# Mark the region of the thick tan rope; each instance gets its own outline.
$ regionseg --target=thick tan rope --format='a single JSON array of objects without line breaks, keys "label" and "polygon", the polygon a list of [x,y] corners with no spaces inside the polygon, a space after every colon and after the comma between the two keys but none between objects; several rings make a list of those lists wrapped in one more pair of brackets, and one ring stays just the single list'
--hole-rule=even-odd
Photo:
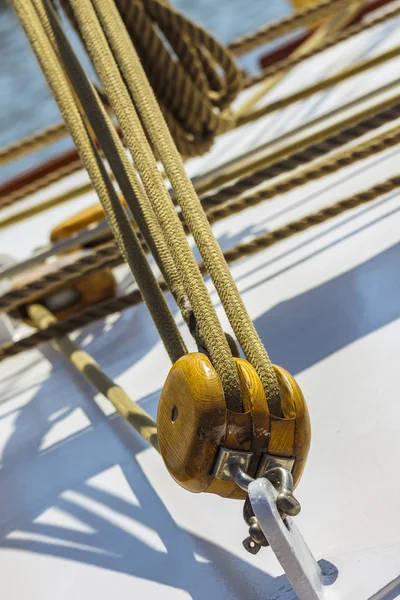
[{"label": "thick tan rope", "polygon": [[[43,28],[43,23],[48,24],[47,16],[40,1],[35,2],[35,8],[30,0],[15,0],[14,5],[28,38],[41,66],[73,139],[80,151],[81,157],[100,199],[113,231],[119,243],[121,252],[127,261],[141,287],[144,296],[152,299],[149,307],[154,321],[162,336],[167,350],[173,361],[185,353],[186,349],[172,316],[150,268],[144,254],[115,191],[107,177],[104,167],[99,157],[94,144],[90,138],[75,102],[71,89],[51,44]],[[39,9],[39,15],[34,8]]]},{"label": "thick tan rope", "polygon": [[[109,378],[94,359],[77,344],[66,337],[52,340],[53,347],[65,356],[75,368],[89,383],[109,400],[121,416],[150,444],[159,452],[156,422],[136,403],[129,397],[126,391]],[[35,304],[28,307],[28,313],[30,318],[39,329],[45,330],[50,326],[56,324],[57,320],[51,312],[41,305]]]},{"label": "thick tan rope", "polygon": [[[140,121],[110,50],[91,3],[84,0],[71,3],[85,41],[92,56],[93,62],[116,114],[127,145],[130,150],[147,194],[151,201],[169,247],[180,272],[201,333],[204,337],[215,367],[219,374],[225,391],[227,403],[232,400],[240,411],[240,389],[237,378],[237,373],[227,341],[190,248],[163,181]],[[164,210],[171,212],[177,223],[173,224],[163,217]],[[109,2],[107,10],[111,9],[110,5],[116,6]],[[129,38],[127,43],[133,48]],[[122,28],[127,34],[122,23]]]},{"label": "thick tan rope", "polygon": [[[212,223],[265,201],[290,191],[297,187],[319,179],[374,155],[387,150],[400,143],[400,125],[387,132],[383,133],[358,145],[319,162],[267,187],[221,204],[212,202],[212,196],[207,203],[207,197],[203,199],[208,220]],[[0,310],[9,312],[22,305],[44,296],[65,285],[83,276],[107,267],[112,268],[122,263],[122,256],[113,242],[98,247],[90,254],[79,259],[73,263],[65,266],[53,273],[49,273],[38,280],[30,283],[20,289],[12,290],[0,296]]]},{"label": "thick tan rope", "polygon": [[261,45],[272,41],[283,35],[289,33],[298,28],[307,26],[314,23],[319,20],[341,10],[343,6],[347,4],[349,0],[323,0],[318,3],[303,10],[292,14],[286,18],[272,23],[249,34],[235,40],[227,47],[237,56],[243,54]]},{"label": "thick tan rope", "polygon": [[[255,368],[264,386],[271,409],[275,414],[279,405],[279,388],[271,363],[250,319],[240,296],[196,194],[171,137],[134,48],[129,39],[120,17],[114,6],[106,0],[94,0],[93,2],[120,68],[143,121],[147,133],[171,183],[187,224],[199,249],[211,278],[216,288],[234,332],[247,358]],[[169,196],[164,187],[160,185],[159,194],[155,193],[152,199],[155,210],[163,227],[165,236],[178,264],[196,316],[200,323],[199,314],[204,310],[200,305],[197,312],[195,305],[197,288],[201,288],[204,284],[192,254],[187,251],[187,240]],[[83,35],[89,46],[96,24],[90,21],[90,3],[72,1],[77,17],[80,11],[80,24]],[[102,52],[103,63],[97,66],[104,71],[110,72],[110,58]],[[142,168],[141,175],[144,182],[149,173],[147,163]],[[153,176],[152,185],[162,183],[161,178]],[[129,134],[129,129],[120,119],[121,129]],[[133,140],[132,150],[138,154],[137,141]],[[95,48],[93,42],[91,46],[92,57],[95,63]],[[118,98],[114,97],[115,112],[118,113]],[[106,77],[103,71],[102,83],[107,90]],[[87,4],[87,10],[83,12],[82,7]],[[200,327],[201,332],[205,332],[205,327]],[[109,95],[112,105],[113,100]]]},{"label": "thick tan rope", "polygon": [[301,63],[338,44],[345,41],[358,34],[380,25],[389,20],[400,16],[400,6],[396,8],[375,18],[368,21],[362,21],[341,31],[333,36],[328,38],[317,47],[300,56],[296,56],[292,55],[272,65],[260,73],[248,77],[245,82],[245,87],[247,88],[276,75],[279,73],[287,71]]},{"label": "thick tan rope", "polygon": [[[348,211],[373,201],[382,195],[387,194],[400,187],[400,176],[396,176],[367,190],[340,201],[317,212],[295,221],[273,231],[261,235],[252,240],[238,245],[225,252],[226,259],[230,262],[235,261],[258,252],[298,233],[303,232],[312,227],[327,221]],[[78,314],[56,323],[44,331],[36,332],[17,341],[4,344],[0,349],[0,361],[35,347],[41,343],[62,336],[101,318],[139,304],[142,299],[139,291],[135,291],[122,297],[107,301],[85,310]],[[160,282],[161,287],[167,289],[166,285]]]},{"label": "thick tan rope", "polygon": [[67,72],[76,91],[77,96],[83,105],[87,107],[87,117],[101,146],[111,168],[115,176],[125,200],[131,211],[136,225],[153,255],[186,321],[192,320],[193,316],[181,279],[150,202],[133,166],[126,156],[122,143],[116,134],[113,125],[109,122],[94,88],[83,70],[70,45],[55,14],[50,7],[48,11],[49,22],[58,41],[58,48],[63,59]]}]

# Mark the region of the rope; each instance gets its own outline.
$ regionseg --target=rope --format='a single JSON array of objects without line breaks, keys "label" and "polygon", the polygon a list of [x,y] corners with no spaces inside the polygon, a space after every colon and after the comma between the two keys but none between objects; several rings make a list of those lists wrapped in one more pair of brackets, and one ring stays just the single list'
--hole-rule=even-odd
[{"label": "rope", "polygon": [[[399,96],[394,96],[379,103],[328,127],[290,143],[271,153],[256,159],[250,164],[239,165],[224,174],[218,175],[215,180],[205,181],[200,188],[205,191],[220,186],[243,173],[247,172],[251,168],[254,172],[239,179],[235,183],[225,186],[208,198],[214,198],[214,202],[219,204],[245,192],[250,188],[258,186],[268,179],[280,175],[321,157],[399,117],[400,113]],[[259,166],[263,167],[254,171]]]},{"label": "rope", "polygon": [[[236,372],[232,363],[228,345],[216,317],[215,312],[187,242],[185,233],[161,180],[154,158],[149,151],[146,135],[164,166],[187,224],[198,246],[206,267],[216,287],[228,317],[249,361],[255,366],[271,403],[279,404],[279,388],[268,356],[249,318],[198,200],[181,164],[179,155],[173,143],[133,46],[129,42],[128,35],[115,5],[104,0],[94,0],[95,10],[87,0],[71,0],[71,5],[85,43],[119,121],[145,190],[166,241],[199,324],[199,330],[204,334],[208,349],[228,395],[233,398],[239,389]],[[95,107],[85,113],[89,123],[89,130],[85,131],[85,123],[81,120],[75,130],[75,141],[86,159],[85,164],[97,188],[114,233],[125,258],[142,283],[139,287],[149,290],[147,278],[152,279],[138,241],[116,196],[89,132],[94,128],[97,137],[103,134],[102,148],[110,144],[111,150],[109,156],[117,160],[119,149],[112,136],[101,121],[101,105],[91,101],[98,99],[80,73],[65,47],[63,37],[58,33],[59,48],[70,79],[76,91],[80,105]],[[146,6],[152,7],[158,15],[160,26],[173,28],[179,22],[182,36],[191,34],[197,42],[196,31],[175,15],[167,11],[164,3],[157,0],[146,0]],[[74,133],[73,115],[80,115],[71,95],[63,104],[58,96],[57,100],[64,109],[64,117]],[[33,0],[51,41],[54,34],[47,25],[41,0]],[[161,313],[148,292],[147,303],[155,322]],[[138,264],[128,243],[131,239],[140,259]],[[56,62],[47,50],[47,67]],[[157,290],[159,307],[164,307],[155,281],[153,289]],[[123,169],[123,162],[116,161],[113,170]],[[48,78],[54,92],[57,73],[52,82],[50,73]],[[181,51],[169,39],[178,57]],[[135,104],[131,105],[128,90]],[[47,72],[44,60],[41,67]],[[100,120],[94,111],[100,111]],[[91,110],[96,117],[91,118]]]},{"label": "rope", "polygon": [[[179,151],[184,156],[190,157],[205,153],[211,146],[216,135],[229,127],[232,120],[228,107],[242,87],[242,72],[236,65],[232,55],[210,34],[162,0],[115,0],[115,4],[124,23],[155,93],[163,114]],[[69,0],[62,0],[61,4],[79,32],[78,20]]]},{"label": "rope", "polygon": [[289,192],[296,188],[334,173],[359,161],[364,160],[376,154],[387,150],[400,143],[400,126],[390,131],[382,133],[374,138],[363,143],[353,149],[347,150],[301,171],[265,188],[242,197],[232,199],[221,204],[221,200],[212,196],[203,198],[202,202],[210,223],[226,218],[243,210],[257,205],[261,202],[272,199],[278,195]]},{"label": "rope", "polygon": [[[148,125],[146,118],[140,110],[140,120],[123,80],[119,69],[102,30],[109,32],[105,20],[100,24],[92,4],[85,0],[71,3],[85,43],[120,124],[127,146],[131,153],[147,195],[161,227],[163,234],[183,281],[185,290],[190,300],[199,330],[206,340],[208,350],[225,390],[227,405],[231,402],[234,409],[241,410],[240,390],[236,370],[227,341],[183,230],[165,186],[141,123]],[[124,50],[131,49],[132,59],[129,55],[131,64],[140,63],[135,53],[129,37],[121,21],[117,34],[123,45]],[[140,71],[141,82],[146,102],[150,92],[145,74]],[[106,11],[109,18],[114,19],[116,14],[120,20],[118,12],[113,4],[108,2]],[[165,158],[163,148],[157,146],[156,150],[161,159]],[[96,9],[100,12],[100,8],[96,3]],[[159,111],[156,101],[153,102]],[[128,80],[124,72],[124,79]],[[162,117],[158,118],[163,123]]]},{"label": "rope", "polygon": [[[82,170],[82,163],[78,156],[77,159],[50,172],[14,191],[5,195],[0,198],[0,209],[6,208],[30,195],[38,192],[65,177]],[[86,185],[86,191],[94,190],[92,185]],[[72,197],[68,191],[68,198]]]},{"label": "rope", "polygon": [[[357,24],[341,32],[332,39],[329,39],[313,51],[308,52],[300,57],[295,59],[291,55],[286,61],[282,61],[265,70],[260,74],[248,79],[245,86],[250,86],[258,82],[287,70],[305,60],[357,34],[379,25],[390,19],[394,18],[400,15],[400,7],[389,12],[385,13],[370,21]],[[30,184],[3,196],[0,200],[0,208],[8,206],[24,198],[29,195],[37,192],[54,182],[81,169],[81,162],[78,160],[69,165],[65,165],[56,169]],[[55,196],[53,205],[68,201],[72,197],[71,193]],[[76,193],[82,194],[90,192],[93,189],[91,184],[89,183],[79,187]],[[11,221],[6,220],[1,226],[7,226],[16,222],[19,218],[16,214]],[[62,123],[57,125],[61,127]],[[30,212],[27,216],[31,216]]]},{"label": "rope", "polygon": [[[212,223],[265,201],[290,191],[298,187],[319,179],[390,148],[400,143],[400,126],[383,133],[353,148],[348,149],[330,158],[276,183],[245,196],[233,199],[223,204],[215,203],[212,197],[204,197],[203,202],[209,222]],[[83,276],[104,268],[112,268],[120,264],[122,260],[120,253],[114,243],[101,245],[89,255],[82,257],[70,265],[65,266],[17,290],[12,290],[0,296],[0,310],[9,312],[21,305],[47,295],[56,289]]]},{"label": "rope", "polygon": [[292,94],[238,117],[235,127],[239,127],[281,109],[308,98],[320,92],[330,88],[349,79],[376,67],[397,57],[400,55],[400,46],[397,46],[379,55],[359,62],[345,69],[314,84],[306,87]]},{"label": "rope", "polygon": [[[128,395],[124,389],[111,380],[94,359],[77,344],[65,337],[57,340],[52,340],[53,347],[65,356],[79,373],[96,389],[110,401],[121,416],[150,444],[159,452],[156,422],[136,403]],[[28,307],[28,315],[39,329],[46,331],[50,326],[55,324],[57,320],[51,312],[41,305],[35,304]]]},{"label": "rope", "polygon": [[[264,387],[271,410],[276,414],[280,414],[280,399],[279,388],[271,362],[251,321],[196,194],[167,128],[134,48],[129,42],[120,17],[114,6],[106,0],[94,0],[94,4],[114,54],[149,137],[175,192],[175,196],[217,291],[233,330],[247,358],[256,370]],[[149,195],[179,269],[201,330],[207,342],[207,347],[212,355],[207,338],[215,338],[205,318],[205,299],[214,312],[213,306],[208,295],[203,294],[204,283],[186,239],[185,233],[169,196],[164,186],[160,185],[159,193]],[[132,151],[135,164],[140,163],[137,159],[143,151],[141,140],[139,149],[137,126],[130,144],[128,140],[134,122],[123,123],[127,116],[125,111],[118,116],[128,144]],[[82,10],[80,24],[82,29],[86,28],[87,42],[93,35],[95,24],[90,22],[90,10],[83,12],[82,3],[72,0],[77,13]],[[98,66],[104,85],[107,90],[107,78],[110,72],[110,61],[103,51]],[[142,166],[141,175],[146,188],[146,179],[150,176],[148,162]],[[163,183],[154,162],[154,174],[151,182],[153,189],[156,182]],[[115,94],[113,107],[118,115],[120,99]],[[95,47],[91,45],[92,57],[95,60]]]},{"label": "rope", "polygon": [[[167,282],[186,321],[192,317],[192,311],[188,309],[189,302],[176,267],[152,207],[133,166],[126,156],[122,143],[116,134],[111,123],[107,122],[103,108],[93,86],[85,74],[68,41],[55,15],[50,10],[49,14],[53,28],[58,40],[60,52],[63,58],[67,72],[76,91],[77,96],[82,105],[87,107],[87,117],[119,186],[124,198],[132,213],[136,224],[147,246],[154,256],[162,274]],[[154,312],[160,310],[155,305]]]},{"label": "rope", "polygon": [[[126,214],[108,177],[95,145],[90,137],[77,106],[75,98],[54,49],[56,45],[46,10],[40,0],[29,1],[15,0],[14,6],[55,98],[73,139],[80,152],[82,161],[86,168],[101,201],[104,211],[108,218],[112,230],[118,242],[121,252],[128,263],[136,279],[141,285],[142,292],[156,326],[160,333],[171,360],[175,361],[187,351],[163,295],[148,264],[140,244],[130,224]],[[107,122],[108,117],[103,108],[104,121]],[[110,129],[118,140],[114,128],[110,124]],[[44,26],[50,34],[48,39]]]},{"label": "rope", "polygon": [[[396,176],[367,190],[340,201],[317,212],[295,221],[273,231],[261,235],[250,241],[238,245],[223,253],[229,263],[258,252],[298,233],[304,232],[312,227],[327,221],[357,207],[371,202],[380,196],[387,194],[400,187],[400,176]],[[41,343],[64,335],[109,315],[139,304],[142,300],[140,292],[136,290],[124,296],[104,302],[96,306],[85,310],[78,314],[56,323],[44,331],[36,332],[32,334],[14,342],[7,343],[0,347],[0,361],[36,347]],[[166,283],[160,282],[162,288],[167,289]],[[201,265],[201,270],[205,273],[205,268]]]},{"label": "rope", "polygon": [[[325,40],[335,37],[336,33],[349,25],[360,13],[365,0],[350,0],[341,10],[320,23],[311,34],[304,42],[290,54],[293,59],[306,55],[314,49],[324,43]],[[264,81],[262,85],[258,85],[235,112],[236,119],[236,123],[244,116],[246,117],[262,98],[268,93],[286,76],[286,72],[282,71],[274,76]]]},{"label": "rope", "polygon": [[67,283],[104,268],[112,268],[122,263],[121,254],[113,241],[111,244],[104,244],[91,253],[80,258],[73,263],[65,266],[52,273],[48,273],[38,280],[30,282],[22,288],[18,289],[12,290],[0,296],[0,310],[10,312],[22,304],[26,304],[33,301],[40,296],[47,295],[60,287],[64,287]]},{"label": "rope", "polygon": [[398,7],[369,21],[358,23],[343,30],[334,36],[327,39],[318,46],[305,53],[300,56],[291,55],[285,59],[279,61],[256,75],[248,77],[245,82],[245,88],[250,87],[266,79],[288,70],[328,49],[329,49],[342,42],[346,41],[352,37],[362,32],[366,31],[400,15],[400,7]]},{"label": "rope", "polygon": [[31,135],[12,144],[0,150],[0,165],[2,165],[19,158],[31,152],[33,152],[63,138],[67,133],[67,132],[64,122],[59,122]]},{"label": "rope", "polygon": [[254,49],[261,45],[272,41],[283,35],[289,33],[298,28],[307,26],[314,23],[319,20],[341,10],[343,4],[347,4],[349,0],[323,0],[318,3],[303,10],[292,14],[286,18],[275,22],[247,35],[233,41],[228,47],[236,56],[241,55]]}]

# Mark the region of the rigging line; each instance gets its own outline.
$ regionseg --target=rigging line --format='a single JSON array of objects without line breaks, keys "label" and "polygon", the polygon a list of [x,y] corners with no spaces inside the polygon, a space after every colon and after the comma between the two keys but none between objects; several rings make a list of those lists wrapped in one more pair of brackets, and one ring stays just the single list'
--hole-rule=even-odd
[{"label": "rigging line", "polygon": [[64,122],[59,122],[49,126],[44,129],[22,139],[18,140],[6,147],[0,149],[0,165],[3,165],[14,160],[16,160],[27,154],[38,150],[64,138],[68,133],[66,128]]},{"label": "rigging line", "polygon": [[[314,181],[386,150],[400,143],[400,125],[356,146],[330,157],[324,161],[319,161],[316,166],[306,168],[263,189],[221,204],[210,203],[206,208],[207,219],[212,223],[265,201],[290,191],[309,182]],[[121,256],[114,243],[99,246],[92,254],[82,257],[70,265],[66,265],[54,273],[50,273],[20,289],[10,291],[0,296],[0,310],[10,311],[21,305],[33,300],[40,294],[44,295],[77,278],[107,267],[111,268],[122,263]]]},{"label": "rigging line", "polygon": [[235,127],[239,127],[272,113],[278,110],[283,109],[293,104],[306,99],[320,92],[330,88],[351,78],[392,60],[400,55],[400,46],[397,46],[381,54],[361,61],[343,70],[285,97],[238,117]]},{"label": "rigging line", "polygon": [[[388,122],[397,119],[400,115],[400,103],[391,108],[385,110],[327,140],[269,166],[266,170],[254,173],[249,177],[240,180],[231,186],[223,188],[218,192],[201,197],[201,201],[209,219],[213,219],[212,214],[218,215],[220,210],[227,216],[235,211],[235,206],[244,208],[252,205],[275,194],[273,185],[265,190],[258,191],[239,199],[234,197],[244,195],[251,189],[264,183],[267,178],[274,178],[295,169],[303,165],[320,159],[325,155],[374,130],[379,128]],[[29,258],[9,267],[0,273],[1,278],[12,277],[28,268],[35,266],[58,252],[60,253],[100,238],[107,232],[108,225],[105,221],[80,232]],[[379,150],[381,135],[365,142],[366,152],[373,153]],[[343,161],[352,160],[353,155],[358,156],[357,148],[352,148],[343,151]],[[325,174],[319,164],[310,167],[310,178],[318,178],[318,173]],[[337,157],[328,158],[326,170],[330,170],[330,160],[335,166]],[[382,144],[389,144],[390,131],[386,137],[385,133],[381,134],[383,138]],[[303,174],[294,172],[293,176],[294,182]],[[362,148],[364,144],[360,145],[360,152],[364,152]],[[280,190],[281,181],[276,185]],[[367,149],[371,143],[371,150]]]},{"label": "rigging line", "polygon": [[[311,52],[323,44],[325,40],[334,37],[337,32],[348,26],[361,11],[364,0],[350,0],[341,11],[322,21],[316,29],[304,40],[302,44],[291,53],[291,57],[295,59],[300,56],[307,55]],[[275,75],[265,80],[262,85],[258,85],[244,102],[235,112],[235,127],[242,125],[242,120],[248,118],[250,123],[254,114],[253,109],[263,97],[264,97],[287,75],[287,71],[281,71]]]},{"label": "rigging line", "polygon": [[314,23],[321,18],[328,17],[333,13],[341,10],[343,4],[347,4],[347,0],[322,0],[316,4],[306,8],[302,11],[295,12],[284,19],[269,24],[251,33],[233,41],[228,47],[237,57],[261,45],[274,40],[281,36],[291,32],[294,30]]},{"label": "rigging line", "polygon": [[[379,197],[399,188],[400,184],[400,176],[395,176],[368,189],[304,217],[275,230],[258,236],[252,240],[239,244],[223,253],[229,262],[235,261],[258,252],[279,242],[338,216],[359,206],[370,203]],[[62,336],[97,320],[136,305],[142,301],[140,290],[136,290],[126,295],[112,300],[106,301],[56,323],[44,331],[37,332],[16,341],[7,343],[0,346],[0,361],[36,347],[41,343],[56,337]],[[166,291],[167,287],[161,280],[160,287]],[[200,266],[201,270],[205,273],[204,266]]]},{"label": "rigging line", "polygon": [[[72,0],[71,4],[83,37],[96,69],[116,114],[135,165],[150,199],[170,249],[180,273],[187,293],[194,311],[200,331],[206,340],[207,348],[223,385],[227,401],[235,412],[241,411],[241,393],[236,368],[224,333],[182,227],[167,191],[143,127],[148,125],[146,118],[138,106],[136,95],[131,96],[125,86],[128,77],[122,78],[122,69],[117,64],[105,35],[108,30],[105,22],[100,23],[91,2]],[[121,24],[116,33],[122,44],[123,50],[130,58],[131,64],[138,70],[135,59],[138,63],[137,54],[132,60],[133,46],[121,20]],[[113,3],[107,2],[106,13],[112,18],[117,9]],[[144,71],[141,76],[147,85],[144,92],[144,102],[147,102],[150,93]],[[157,147],[157,152],[162,159],[162,154]],[[135,105],[131,102],[134,97]],[[97,11],[98,6],[94,3]]]},{"label": "rigging line", "polygon": [[[232,161],[229,167],[225,165],[225,170],[219,169],[196,182],[197,189],[201,189],[202,194],[211,189],[222,187],[213,196],[228,199],[240,193],[240,189],[257,185],[267,178],[275,176],[315,159],[341,146],[398,117],[400,95],[399,90],[396,95],[384,99],[379,102],[330,125],[324,128],[292,141],[285,145],[266,144],[266,148],[271,148],[272,152],[252,154],[252,162],[247,159],[239,161]],[[232,179],[238,179],[235,183],[226,186]],[[251,174],[247,175],[250,170]]]},{"label": "rigging line", "polygon": [[[180,156],[174,144],[134,47],[130,41],[120,16],[114,5],[102,0],[94,0],[93,2],[120,68],[143,121],[147,133],[171,183],[187,224],[196,242],[232,327],[246,357],[256,370],[263,384],[270,408],[276,414],[280,414],[280,392],[276,376],[267,353],[246,310],[196,194],[186,173]],[[204,284],[196,263],[188,270],[181,249],[188,245],[183,228],[177,226],[178,218],[168,193],[164,193],[165,199],[154,195],[153,200],[155,209],[164,225],[166,238],[171,246],[175,246],[177,252],[176,259],[182,271],[186,271],[190,278],[188,282],[194,292],[194,285]],[[86,27],[88,39],[93,30],[89,25],[89,14],[84,20],[82,11],[80,25]],[[80,2],[72,1],[74,7],[89,5],[88,1]],[[198,283],[193,277],[194,270],[200,279]],[[194,300],[192,304],[195,310]]]},{"label": "rigging line", "polygon": [[[82,119],[64,72],[59,63],[50,41],[47,37],[42,24],[47,22],[46,14],[41,13],[39,17],[31,1],[14,0],[14,5],[36,55],[65,120],[68,125],[71,135],[80,151],[81,156],[101,200],[106,214],[108,214],[112,228],[117,231],[121,250],[129,261],[131,267],[142,281],[145,293],[157,299],[160,307],[166,308],[154,314],[155,323],[164,331],[164,339],[168,345],[167,349],[173,361],[183,354],[186,350],[174,320],[165,301],[134,232],[129,224],[124,210],[106,173],[95,146],[91,141]],[[136,269],[139,260],[142,269]],[[118,214],[118,220],[114,217]]]},{"label": "rigging line", "polygon": [[[56,15],[49,4],[45,1],[48,15],[68,75],[82,106],[86,108],[87,116],[110,167],[113,172],[125,200],[132,213],[136,225],[139,229],[148,248],[151,252],[179,307],[186,322],[190,321],[193,315],[179,274],[163,235],[155,214],[134,168],[132,164],[128,159],[122,144],[105,112],[93,86],[83,70],[63,31]],[[152,297],[148,296],[148,302],[152,302]],[[160,310],[156,306],[154,310]]]},{"label": "rigging line", "polygon": [[396,18],[400,15],[400,7],[397,7],[392,10],[381,15],[369,21],[362,21],[339,32],[334,37],[330,37],[319,46],[311,50],[300,57],[292,55],[274,64],[255,75],[249,76],[245,82],[245,88],[248,88],[269,78],[274,76],[283,71],[286,71],[311,58],[359,34],[370,29],[378,26],[389,20]]},{"label": "rigging line", "polygon": [[[99,392],[109,400],[116,410],[150,445],[159,452],[156,423],[147,412],[129,397],[125,390],[108,377],[95,360],[77,344],[67,337],[51,340],[52,346],[59,352],[64,355],[78,372]],[[48,327],[57,323],[56,317],[46,308],[39,304],[32,304],[27,309],[28,315],[38,329],[46,331]]]}]

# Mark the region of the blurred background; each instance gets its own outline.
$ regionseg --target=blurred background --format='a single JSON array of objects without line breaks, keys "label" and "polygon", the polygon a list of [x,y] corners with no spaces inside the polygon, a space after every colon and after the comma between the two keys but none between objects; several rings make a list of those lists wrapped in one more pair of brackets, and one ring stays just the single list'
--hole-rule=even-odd
[{"label": "blurred background", "polygon": [[[60,120],[60,115],[55,102],[49,92],[46,83],[17,18],[8,0],[0,0],[0,149],[20,139]],[[252,31],[267,23],[286,16],[292,10],[288,0],[173,0],[173,4],[180,10],[205,27],[224,43],[228,43],[235,38]],[[71,146],[71,140],[63,139],[58,143],[0,168],[0,182],[12,177],[22,170],[32,167],[49,157]],[[250,71],[256,71],[258,57],[265,52],[266,46],[261,49],[246,55],[240,63]]]}]

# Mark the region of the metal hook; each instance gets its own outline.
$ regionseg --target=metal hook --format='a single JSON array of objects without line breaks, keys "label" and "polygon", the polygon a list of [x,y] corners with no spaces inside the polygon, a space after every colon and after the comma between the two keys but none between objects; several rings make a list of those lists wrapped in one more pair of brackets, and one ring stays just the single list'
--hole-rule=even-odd
[{"label": "metal hook", "polygon": [[[271,482],[278,491],[278,495],[276,499],[276,503],[282,519],[285,520],[286,515],[295,516],[300,512],[301,508],[300,504],[293,494],[293,479],[291,473],[286,469],[282,467],[273,467],[266,472],[263,476]],[[243,516],[245,521],[249,527],[249,536],[243,541],[243,545],[247,551],[253,554],[257,554],[262,547],[267,547],[269,544],[255,516],[248,498],[247,497],[243,511]],[[228,461],[229,472],[236,483],[241,489],[247,491],[249,485],[254,479],[248,475],[237,459],[233,458]]]}]

